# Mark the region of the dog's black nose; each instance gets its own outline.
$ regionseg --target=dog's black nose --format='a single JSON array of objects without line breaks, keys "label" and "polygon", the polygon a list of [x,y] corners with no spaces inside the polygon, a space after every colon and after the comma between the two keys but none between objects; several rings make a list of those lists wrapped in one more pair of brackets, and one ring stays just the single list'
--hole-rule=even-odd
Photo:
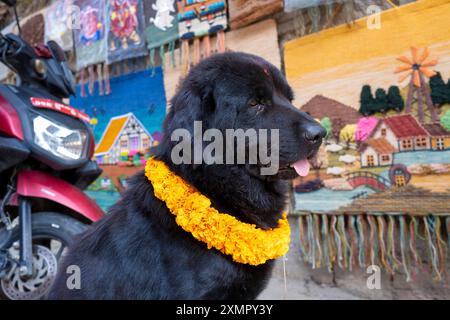
[{"label": "dog's black nose", "polygon": [[320,142],[326,135],[326,131],[324,127],[323,127],[319,124],[309,124],[305,129],[304,136],[307,141],[314,144]]}]

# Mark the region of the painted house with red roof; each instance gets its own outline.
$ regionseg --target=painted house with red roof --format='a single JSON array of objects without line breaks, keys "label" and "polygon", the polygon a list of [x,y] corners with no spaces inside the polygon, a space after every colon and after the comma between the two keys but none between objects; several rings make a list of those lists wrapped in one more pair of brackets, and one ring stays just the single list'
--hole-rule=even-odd
[{"label": "painted house with red roof", "polygon": [[438,123],[432,123],[430,124],[423,124],[424,129],[427,131],[430,137],[431,147],[432,150],[439,150],[437,151],[445,150],[450,148],[450,131],[449,131],[440,124]]},{"label": "painted house with red roof", "polygon": [[430,141],[428,132],[423,127],[416,119],[416,118],[409,114],[394,116],[380,120],[369,138],[379,138],[383,137],[400,152],[404,151],[425,150],[430,149]]},{"label": "painted house with red roof", "polygon": [[381,119],[373,130],[369,137],[360,147],[361,167],[392,165],[393,159],[394,152],[400,152],[420,150],[427,150],[431,149],[431,143],[430,134],[411,114],[405,114]]}]

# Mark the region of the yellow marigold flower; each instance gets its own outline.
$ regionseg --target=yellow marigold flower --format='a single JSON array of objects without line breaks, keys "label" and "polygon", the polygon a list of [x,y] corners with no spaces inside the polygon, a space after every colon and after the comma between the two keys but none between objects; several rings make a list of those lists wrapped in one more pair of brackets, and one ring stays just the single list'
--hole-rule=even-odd
[{"label": "yellow marigold flower", "polygon": [[230,255],[236,262],[253,265],[259,265],[283,255],[288,251],[290,240],[290,229],[286,214],[278,222],[278,228],[267,230],[258,229],[254,224],[243,223],[230,215],[221,213],[211,206],[211,201],[192,186],[170,171],[166,164],[151,157],[146,163],[145,173],[153,186],[155,196],[166,204],[172,214],[176,216],[175,222],[184,230],[191,233],[194,238],[207,244],[208,249],[214,248],[225,254]]}]

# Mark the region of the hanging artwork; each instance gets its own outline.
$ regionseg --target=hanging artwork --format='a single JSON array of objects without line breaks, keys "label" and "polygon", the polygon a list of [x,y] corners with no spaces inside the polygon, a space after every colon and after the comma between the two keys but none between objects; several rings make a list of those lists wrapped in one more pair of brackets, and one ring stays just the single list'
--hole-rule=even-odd
[{"label": "hanging artwork", "polygon": [[248,1],[242,0],[228,0],[229,12],[230,27],[233,29],[239,28],[245,26],[262,19],[279,11],[283,9],[283,0],[252,0]]},{"label": "hanging artwork", "polygon": [[108,14],[107,18],[108,32],[108,63],[112,63],[135,57],[139,57],[145,55],[147,52],[145,45],[144,28],[144,19],[143,2],[138,0],[108,0]]},{"label": "hanging artwork", "polygon": [[154,65],[154,59],[155,49],[159,49],[161,57],[163,61],[166,50],[164,45],[168,45],[168,49],[172,54],[175,47],[175,42],[179,36],[177,13],[177,8],[175,0],[154,0],[150,1],[145,1],[144,6],[146,25],[145,34],[147,42],[147,46],[150,51],[151,64]]},{"label": "hanging artwork", "polygon": [[311,174],[295,180],[295,191],[303,257],[314,267],[341,268],[366,270],[367,265],[379,265],[392,275],[402,273],[409,282],[419,273],[428,273],[438,280],[446,280],[447,241],[450,230],[450,85],[450,25],[450,3],[445,0],[430,0],[417,2],[381,13],[382,29],[367,29],[367,18],[357,20],[353,26],[341,26],[288,42],[284,47],[286,74],[296,94],[295,102],[301,109],[320,121],[327,131],[326,141],[311,165]]},{"label": "hanging artwork", "polygon": [[79,72],[79,81],[81,88],[81,97],[87,97],[85,86],[87,81],[89,94],[93,95],[94,82],[98,79],[99,85],[99,94],[110,94],[109,77],[109,70],[105,63],[107,59],[107,45],[106,12],[105,1],[95,0],[75,0],[74,4],[80,8],[80,28],[74,30],[74,40],[76,55],[76,65]]},{"label": "hanging artwork", "polygon": [[80,29],[74,30],[74,35],[77,60],[77,69],[81,69],[91,65],[106,61],[107,57],[106,28],[106,14],[105,1],[95,0],[76,0],[75,3],[80,9]]},{"label": "hanging artwork", "polygon": [[[213,52],[225,52],[225,38],[224,31],[227,27],[227,4],[225,0],[177,0],[178,12],[178,22],[180,39],[182,40],[183,74],[186,74],[191,65],[195,65],[203,58],[208,56]],[[211,44],[211,38],[214,34],[216,38],[215,46]],[[190,41],[193,40],[193,56],[191,57]]]},{"label": "hanging artwork", "polygon": [[200,37],[205,35],[212,34],[225,30],[227,26],[227,9],[225,0],[181,0],[177,2],[179,14],[178,15],[180,38],[183,39],[192,39],[196,37]]},{"label": "hanging artwork", "polygon": [[150,71],[144,71],[111,78],[111,95],[102,95],[96,94],[82,99],[79,95],[81,88],[77,86],[77,97],[71,99],[70,104],[88,114],[91,118],[91,123],[95,138],[96,146],[94,154],[95,159],[103,170],[102,176],[88,188],[88,194],[98,201],[104,208],[112,204],[119,198],[119,194],[126,186],[126,179],[143,169],[143,165],[148,158],[150,149],[158,144],[161,138],[162,125],[166,112],[166,101],[163,84],[162,69],[157,66],[154,77],[150,77]]},{"label": "hanging artwork", "polygon": [[64,51],[69,51],[73,49],[73,38],[72,29],[68,27],[71,17],[70,13],[73,2],[72,0],[62,0],[60,1],[56,1],[49,6],[45,10],[45,42],[52,40],[58,43]]}]

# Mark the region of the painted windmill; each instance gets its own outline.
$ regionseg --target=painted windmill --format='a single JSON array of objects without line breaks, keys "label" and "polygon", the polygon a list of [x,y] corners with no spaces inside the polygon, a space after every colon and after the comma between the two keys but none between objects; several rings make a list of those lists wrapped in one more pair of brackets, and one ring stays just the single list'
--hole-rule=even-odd
[{"label": "painted windmill", "polygon": [[406,113],[411,113],[412,107],[414,100],[417,102],[418,110],[418,116],[421,123],[425,122],[425,117],[424,106],[427,106],[430,115],[433,122],[439,121],[437,113],[431,99],[429,87],[425,79],[433,76],[437,73],[428,68],[434,66],[438,63],[437,59],[428,60],[429,54],[429,50],[426,46],[419,55],[419,49],[415,47],[411,47],[411,58],[404,56],[399,57],[396,59],[405,64],[395,69],[395,73],[404,73],[400,76],[399,81],[402,82],[409,77],[410,78],[409,83],[408,93],[405,110]]}]

